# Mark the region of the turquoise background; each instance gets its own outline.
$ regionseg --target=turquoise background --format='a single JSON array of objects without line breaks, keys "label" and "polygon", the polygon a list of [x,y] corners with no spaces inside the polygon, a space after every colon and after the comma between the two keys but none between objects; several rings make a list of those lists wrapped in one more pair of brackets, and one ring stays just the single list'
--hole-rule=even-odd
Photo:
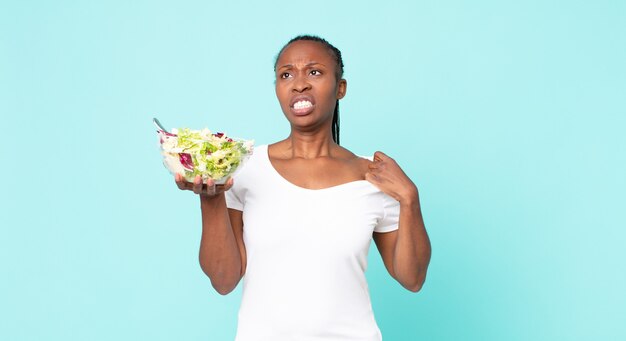
[{"label": "turquoise background", "polygon": [[2,131],[0,274],[0,340],[233,340],[242,287],[225,297],[216,293],[199,267],[197,256],[201,228],[198,197],[179,191],[161,163],[151,118],[157,115],[166,126],[208,127],[265,144],[284,138],[289,130],[273,92],[273,58],[287,40],[300,33],[320,34],[342,50],[349,92],[341,104],[342,144],[360,155],[382,150],[397,160],[418,186],[433,252],[426,284],[418,294],[407,291],[388,276],[373,245],[368,276],[374,309],[385,340],[626,340],[625,209],[626,165],[626,1],[442,1],[389,2],[325,1],[306,2],[180,1],[4,1],[0,3],[0,109]]}]

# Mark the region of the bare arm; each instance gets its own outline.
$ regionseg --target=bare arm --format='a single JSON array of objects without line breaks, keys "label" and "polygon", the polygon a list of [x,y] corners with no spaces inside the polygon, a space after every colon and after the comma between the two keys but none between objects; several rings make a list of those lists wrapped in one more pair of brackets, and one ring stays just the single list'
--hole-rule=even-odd
[{"label": "bare arm", "polygon": [[385,266],[390,274],[402,285],[409,290],[415,292],[419,291],[425,282],[427,270],[431,255],[431,248],[429,239],[420,212],[419,205],[403,204],[401,202],[399,225],[398,230],[385,233],[374,233],[373,237],[377,247],[383,259]]},{"label": "bare arm", "polygon": [[399,226],[397,231],[385,233],[374,233],[374,239],[388,271],[402,286],[413,292],[419,291],[423,286],[431,256],[431,245],[424,224],[421,212],[417,187],[413,183],[392,159],[381,153],[376,153],[374,164],[370,166],[370,173],[365,177],[370,181],[400,202]]},{"label": "bare arm", "polygon": [[202,233],[199,254],[199,262],[204,273],[210,278],[212,285],[218,293],[225,295],[231,292],[235,288],[245,272],[245,249],[242,238],[243,228],[242,211],[227,209],[224,192],[232,186],[232,179],[224,186],[215,186],[210,179],[204,188],[199,176],[194,183],[185,182],[182,177],[176,176],[176,182],[180,189],[190,190],[199,195],[202,219]]}]

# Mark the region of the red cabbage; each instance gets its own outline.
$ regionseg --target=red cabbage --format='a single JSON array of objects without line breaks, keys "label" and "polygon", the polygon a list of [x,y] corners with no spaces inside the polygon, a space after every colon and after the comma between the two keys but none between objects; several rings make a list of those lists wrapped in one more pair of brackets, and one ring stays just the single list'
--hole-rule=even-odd
[{"label": "red cabbage", "polygon": [[193,170],[193,161],[190,154],[186,153],[180,153],[179,156],[180,163],[186,168],[190,170]]}]

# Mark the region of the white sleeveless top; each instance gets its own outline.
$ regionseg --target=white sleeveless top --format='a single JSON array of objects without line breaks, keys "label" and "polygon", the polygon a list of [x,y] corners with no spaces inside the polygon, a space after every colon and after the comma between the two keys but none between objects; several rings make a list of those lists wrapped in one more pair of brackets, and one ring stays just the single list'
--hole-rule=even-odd
[{"label": "white sleeveless top", "polygon": [[296,186],[281,176],[273,167],[269,158],[267,145],[255,147],[254,153],[234,180],[234,186],[226,193],[227,207],[243,211],[243,237],[247,253],[247,267],[243,279],[243,295],[239,312],[236,341],[380,341],[382,337],[374,316],[365,275],[368,254],[373,232],[388,232],[398,229],[399,203],[366,180],[354,181],[324,189],[312,190]]}]

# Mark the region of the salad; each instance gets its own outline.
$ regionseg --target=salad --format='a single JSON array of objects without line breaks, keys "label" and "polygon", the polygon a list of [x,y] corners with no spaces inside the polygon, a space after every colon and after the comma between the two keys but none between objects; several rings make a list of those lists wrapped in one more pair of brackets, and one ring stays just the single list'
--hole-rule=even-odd
[{"label": "salad", "polygon": [[214,180],[216,184],[222,184],[237,171],[247,158],[252,154],[254,141],[229,138],[225,133],[212,133],[209,129],[193,130],[188,128],[174,129],[170,132],[165,131],[155,118],[155,124],[157,125],[160,145],[164,166],[173,174],[179,173],[183,175],[186,181],[192,182],[198,174],[205,181],[210,178]]}]

